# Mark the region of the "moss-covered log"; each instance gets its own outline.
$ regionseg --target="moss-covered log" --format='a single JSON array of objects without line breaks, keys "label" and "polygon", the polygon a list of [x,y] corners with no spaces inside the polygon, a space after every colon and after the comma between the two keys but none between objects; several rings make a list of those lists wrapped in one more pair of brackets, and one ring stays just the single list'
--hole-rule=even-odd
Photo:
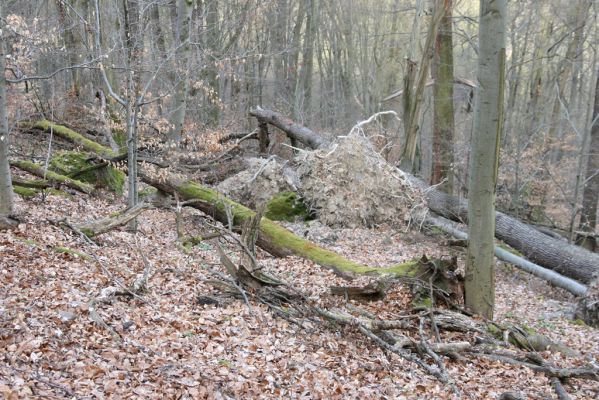
[{"label": "moss-covered log", "polygon": [[12,180],[13,185],[18,186],[25,188],[38,189],[45,189],[56,186],[46,180],[32,180],[22,179],[18,177],[13,177]]},{"label": "moss-covered log", "polygon": [[31,188],[14,185],[13,187],[14,193],[26,199],[28,199],[34,197],[39,192],[38,189]]},{"label": "moss-covered log", "polygon": [[54,155],[50,161],[50,167],[53,171],[77,180],[107,188],[118,195],[122,195],[124,191],[125,174],[113,166],[107,161],[102,161],[96,164],[91,160],[96,157],[94,155],[91,159],[88,152],[70,151],[59,151]]},{"label": "moss-covered log", "polygon": [[[293,255],[310,260],[324,267],[332,269],[343,274],[391,274],[402,277],[419,278],[427,279],[436,268],[431,268],[430,263],[424,260],[412,260],[393,266],[382,268],[377,268],[354,262],[334,252],[325,249],[312,242],[298,236],[268,218],[263,218],[260,225],[259,246],[273,255],[282,256]],[[237,227],[241,227],[243,223],[254,215],[253,211],[244,206],[229,199],[215,190],[203,186],[197,183],[178,178],[174,175],[153,175],[141,167],[139,174],[140,178],[146,183],[164,192],[172,194],[177,193],[181,200],[196,200],[188,205],[199,209],[208,215],[224,223],[228,223],[228,215],[233,216],[233,224]],[[34,126],[46,130],[52,128],[54,133],[88,150],[111,158],[119,156],[108,148],[86,138],[74,131],[46,121],[41,121]],[[456,296],[462,296],[461,283],[452,278],[448,278],[441,274],[437,274],[435,285]]]},{"label": "moss-covered log", "polygon": [[54,183],[61,184],[81,192],[88,194],[92,193],[94,189],[92,185],[70,178],[67,176],[56,173],[52,171],[44,171],[43,167],[37,164],[27,161],[22,161],[14,160],[10,161],[10,165],[14,167],[25,171],[37,176],[44,178],[49,181]]},{"label": "moss-covered log", "polygon": [[[329,250],[325,249],[310,241],[298,236],[270,219],[263,217],[260,224],[260,230],[257,244],[269,253],[279,256],[293,255],[310,260],[321,266],[331,269],[342,275],[353,274],[371,274],[376,275],[391,274],[399,277],[416,278],[427,280],[436,269],[426,258],[412,260],[389,267],[377,268],[355,262]],[[203,186],[195,182],[183,180],[171,175],[154,178],[142,170],[139,175],[143,181],[167,193],[177,193],[180,199],[188,201],[189,205],[200,210],[227,225],[230,215],[233,225],[239,228],[256,213],[255,212],[212,189]],[[450,273],[439,271],[434,284],[452,295],[460,297],[462,292],[461,285]]]},{"label": "moss-covered log", "polygon": [[110,158],[117,157],[119,154],[113,151],[109,148],[89,139],[78,133],[64,126],[53,123],[47,120],[42,120],[34,123],[33,128],[49,132],[52,131],[55,136],[60,137],[84,148],[94,153],[99,156],[106,158]]}]

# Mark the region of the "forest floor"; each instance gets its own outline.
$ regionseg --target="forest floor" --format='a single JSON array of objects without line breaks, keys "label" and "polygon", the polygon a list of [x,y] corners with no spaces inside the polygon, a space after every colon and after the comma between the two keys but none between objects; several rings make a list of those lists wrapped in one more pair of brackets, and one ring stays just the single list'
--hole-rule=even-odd
[{"label": "forest floor", "polygon": [[[8,399],[25,398],[184,398],[289,398],[434,399],[457,398],[449,389],[414,364],[382,350],[351,327],[339,327],[324,322],[306,321],[303,329],[275,316],[264,305],[236,300],[227,306],[199,305],[197,297],[213,292],[211,271],[224,271],[215,248],[217,239],[234,256],[239,253],[234,241],[218,238],[186,250],[176,245],[175,213],[155,208],[139,216],[139,232],[134,235],[120,228],[96,238],[97,246],[86,242],[76,234],[49,222],[66,218],[73,223],[104,217],[125,207],[124,202],[109,195],[37,198],[17,201],[17,210],[23,221],[16,230],[0,233],[0,395]],[[496,320],[527,325],[579,352],[579,357],[566,357],[558,353],[543,353],[544,358],[562,367],[599,362],[599,330],[575,324],[567,318],[574,304],[572,296],[520,271],[498,264],[496,292]],[[311,239],[354,260],[384,266],[426,254],[432,256],[449,255],[461,251],[441,245],[445,238],[416,232],[397,232],[387,229],[330,229],[313,222],[308,225],[294,224],[291,228],[303,231]],[[466,361],[445,360],[448,373],[466,399],[498,398],[502,392],[516,391],[531,399],[555,398],[549,379],[526,368],[468,356]],[[275,259],[258,249],[258,262],[268,271],[309,296],[324,307],[342,306],[347,300],[329,295],[329,285],[348,284],[332,273],[311,262],[293,257]],[[98,315],[118,336],[91,320],[88,303],[117,280],[128,286],[145,267],[144,256],[152,267],[146,292],[134,298],[118,297],[109,303],[97,303]],[[411,307],[410,289],[397,284],[384,300],[359,306],[379,315],[392,316]],[[599,388],[595,381],[570,380],[565,386],[574,399],[599,399]],[[199,211],[184,209],[185,229],[196,234],[210,229]],[[473,341],[473,336],[453,332],[444,338]]]}]

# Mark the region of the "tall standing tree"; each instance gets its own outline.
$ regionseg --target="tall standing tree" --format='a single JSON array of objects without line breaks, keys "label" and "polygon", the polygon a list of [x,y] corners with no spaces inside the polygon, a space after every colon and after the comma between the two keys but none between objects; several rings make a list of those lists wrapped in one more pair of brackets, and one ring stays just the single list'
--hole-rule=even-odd
[{"label": "tall standing tree", "polygon": [[466,268],[465,291],[465,305],[476,313],[492,319],[494,306],[494,243],[495,221],[495,193],[498,170],[499,154],[504,118],[503,112],[505,76],[505,32],[507,8],[507,0],[481,0],[479,19],[479,51],[477,92],[471,148],[468,215],[469,221],[469,239]]},{"label": "tall standing tree", "polygon": [[428,30],[427,35],[417,76],[415,74],[415,64],[412,60],[408,60],[408,68],[404,82],[404,122],[405,138],[402,152],[400,168],[407,172],[415,172],[417,169],[416,154],[418,145],[417,140],[420,129],[420,112],[424,99],[426,84],[429,74],[429,69],[433,55],[434,42],[437,35],[437,31],[440,22],[444,14],[441,9],[436,8],[432,16]]},{"label": "tall standing tree", "polygon": [[13,213],[13,192],[10,168],[8,159],[9,139],[9,131],[6,98],[6,88],[7,84],[5,76],[6,42],[7,29],[5,27],[2,9],[2,3],[0,3],[0,217],[9,215]]},{"label": "tall standing tree", "polygon": [[434,100],[433,133],[433,160],[431,184],[441,184],[440,189],[448,193],[453,193],[453,174],[451,169],[453,162],[454,120],[453,91],[453,62],[452,17],[453,0],[435,0],[435,7],[443,10],[443,14],[435,41],[435,48],[432,67],[432,72],[434,80],[433,92]]},{"label": "tall standing tree", "polygon": [[[586,233],[594,232],[597,225],[597,207],[599,199],[599,73],[596,81],[591,130],[590,134],[591,136],[586,168],[585,181],[579,230]],[[596,251],[598,247],[596,237],[591,235],[580,234],[576,242],[591,250]]]},{"label": "tall standing tree", "polygon": [[178,33],[175,41],[177,45],[176,52],[176,57],[177,71],[179,76],[178,81],[175,87],[174,106],[172,120],[173,128],[169,135],[169,139],[175,142],[180,142],[187,110],[187,101],[189,89],[189,75],[191,56],[191,45],[190,40],[192,12],[194,4],[194,0],[177,0],[177,23]]},{"label": "tall standing tree", "polygon": [[[144,102],[141,83],[143,54],[143,31],[141,14],[143,4],[140,4],[141,0],[122,0],[124,27],[125,77],[125,90],[123,95],[118,94],[108,78],[105,67],[102,61],[104,57],[100,40],[101,36],[100,13],[99,0],[95,0],[95,38],[94,42],[95,50],[98,60],[98,65],[105,85],[111,97],[125,108],[126,114],[128,194],[128,206],[133,207],[138,203],[137,162],[138,120],[140,110]],[[129,226],[131,230],[136,230],[136,220],[132,219]]]}]

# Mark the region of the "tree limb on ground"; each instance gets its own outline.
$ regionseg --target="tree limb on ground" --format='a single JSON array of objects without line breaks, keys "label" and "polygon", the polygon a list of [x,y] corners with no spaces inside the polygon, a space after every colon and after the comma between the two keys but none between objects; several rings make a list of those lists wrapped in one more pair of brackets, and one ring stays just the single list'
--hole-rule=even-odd
[{"label": "tree limb on ground", "polygon": [[133,207],[119,212],[114,215],[87,223],[79,224],[75,225],[77,229],[90,238],[110,231],[111,230],[126,224],[131,220],[135,218],[145,210],[152,208],[150,204],[142,202]]},{"label": "tree limb on ground", "polygon": [[[276,256],[284,256],[293,255],[310,260],[323,267],[330,269],[348,278],[352,274],[373,274],[380,275],[389,274],[402,277],[427,279],[431,272],[431,264],[425,259],[415,259],[397,265],[384,268],[372,267],[351,261],[334,252],[325,249],[312,242],[294,234],[277,223],[266,218],[262,218],[258,240],[258,245],[268,252]],[[232,223],[234,227],[239,228],[255,214],[255,212],[212,189],[169,173],[152,174],[148,168],[139,170],[139,175],[142,181],[164,192],[172,195],[177,194],[178,198],[224,224]],[[109,148],[90,140],[67,128],[52,124],[46,121],[43,125],[48,129],[52,129],[55,135],[64,135],[62,137],[93,152],[110,157],[115,156]],[[435,284],[449,294],[460,297],[462,293],[461,284],[451,272],[437,274]]]}]

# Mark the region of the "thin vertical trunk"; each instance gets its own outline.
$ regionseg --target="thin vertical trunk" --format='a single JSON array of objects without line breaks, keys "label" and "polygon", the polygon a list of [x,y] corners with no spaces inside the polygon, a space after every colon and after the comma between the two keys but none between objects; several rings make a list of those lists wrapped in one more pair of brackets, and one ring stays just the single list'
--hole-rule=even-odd
[{"label": "thin vertical trunk", "polygon": [[[139,107],[138,102],[141,92],[141,68],[143,52],[143,41],[140,16],[140,10],[138,0],[124,0],[124,27],[127,64],[126,82],[127,92],[126,108],[127,130],[127,150],[128,156],[127,160],[128,172],[128,206],[133,208],[138,202],[137,161],[137,135]],[[129,225],[130,230],[136,230],[137,225],[136,219],[132,219]]]},{"label": "thin vertical trunk", "polygon": [[[592,124],[590,131],[590,142],[589,151],[586,168],[585,183],[583,193],[582,207],[579,228],[582,232],[594,232],[597,225],[597,207],[599,199],[599,72],[598,74],[595,89]],[[581,235],[577,238],[577,242],[587,248],[594,251],[597,249],[597,241],[594,235],[585,236]]]},{"label": "thin vertical trunk", "polygon": [[303,97],[302,101],[303,109],[303,114],[311,116],[312,88],[313,65],[314,57],[314,47],[317,25],[317,0],[306,0],[308,3],[306,19],[306,29],[304,41],[304,48],[302,54],[303,66],[301,75],[303,90]]},{"label": "thin vertical trunk", "polygon": [[417,167],[416,152],[417,148],[420,118],[420,111],[424,98],[424,92],[433,53],[434,42],[439,24],[444,13],[442,9],[436,9],[431,19],[424,48],[419,68],[415,88],[406,88],[412,90],[409,114],[409,124],[407,127],[405,142],[402,150],[401,165],[400,167],[407,172],[414,172]]},{"label": "thin vertical trunk", "polygon": [[275,79],[274,98],[275,105],[279,108],[288,101],[288,88],[286,83],[287,59],[286,54],[288,53],[287,44],[287,23],[289,8],[288,0],[280,0],[279,7],[275,10],[276,14],[274,17],[275,23],[272,29],[272,51],[274,52],[273,65],[274,75]]},{"label": "thin vertical trunk", "polygon": [[[71,20],[70,9],[65,6],[62,1],[57,1],[56,4],[58,11],[59,21],[62,26],[63,38],[65,47],[67,54],[69,65],[75,65],[81,62],[83,58],[83,48],[80,34],[76,29],[79,25],[79,24]],[[77,68],[72,68],[70,71],[71,80],[70,85],[70,89],[75,96],[79,97],[81,90],[81,70]],[[76,7],[78,2],[73,2],[72,7]]]},{"label": "thin vertical trunk", "polygon": [[9,131],[7,110],[6,97],[6,88],[7,84],[5,76],[6,45],[5,38],[7,32],[2,23],[3,19],[2,4],[0,4],[0,33],[0,216],[6,216],[13,213],[13,192],[10,168],[8,159],[9,141]]},{"label": "thin vertical trunk", "polygon": [[205,49],[208,49],[208,57],[206,57],[205,66],[204,77],[212,93],[204,95],[206,111],[206,116],[205,121],[210,126],[218,126],[220,115],[219,103],[219,83],[217,77],[216,65],[215,58],[217,58],[219,51],[219,0],[206,0],[205,5],[206,28],[203,36]]},{"label": "thin vertical trunk", "polygon": [[[152,42],[155,44],[154,59],[156,65],[160,65],[162,63],[167,63],[166,39],[162,24],[160,13],[160,8],[158,4],[153,4],[150,9],[150,17],[152,28],[153,38]],[[157,107],[159,116],[162,117],[164,112],[162,99],[157,99]],[[174,81],[171,69],[167,67],[167,81],[169,86]]]},{"label": "thin vertical trunk", "polygon": [[556,79],[556,95],[554,99],[548,136],[551,140],[555,140],[557,145],[553,150],[551,156],[551,162],[554,163],[560,160],[563,152],[561,146],[564,134],[562,119],[562,105],[566,106],[568,113],[572,109],[571,105],[567,104],[568,100],[565,91],[568,80],[572,79],[573,66],[579,57],[577,53],[582,43],[584,28],[590,3],[586,0],[580,0],[577,4],[574,13],[573,21],[566,28],[572,30],[571,37],[565,56],[560,63],[558,69],[558,75]]},{"label": "thin vertical trunk", "polygon": [[435,52],[432,71],[435,82],[433,88],[434,101],[433,138],[433,163],[431,184],[438,184],[442,182],[440,189],[447,193],[453,193],[453,174],[452,170],[453,158],[454,124],[453,89],[453,51],[452,28],[452,0],[436,0],[435,7],[442,8],[444,13],[435,42]]},{"label": "thin vertical trunk", "polygon": [[507,0],[480,0],[478,81],[471,152],[468,217],[470,241],[468,245],[465,284],[465,305],[474,312],[492,320],[494,307],[494,244],[495,222],[495,192],[499,158],[500,140],[502,135],[505,74],[505,32],[507,8]]},{"label": "thin vertical trunk", "polygon": [[291,93],[293,96],[292,102],[293,106],[292,114],[295,120],[303,120],[300,118],[301,102],[301,92],[303,88],[300,84],[301,80],[301,77],[299,65],[299,59],[301,40],[301,34],[303,22],[306,17],[306,0],[301,0],[299,3],[298,13],[293,32],[292,51],[290,64],[290,68],[292,68],[293,72],[290,78],[291,80]]},{"label": "thin vertical trunk", "polygon": [[190,38],[191,22],[194,0],[177,0],[177,23],[179,31],[176,54],[177,54],[176,60],[178,76],[175,88],[174,105],[174,109],[172,115],[173,130],[169,133],[169,140],[176,143],[180,142],[185,121],[189,88],[189,73],[191,57],[190,54],[191,49]]}]

